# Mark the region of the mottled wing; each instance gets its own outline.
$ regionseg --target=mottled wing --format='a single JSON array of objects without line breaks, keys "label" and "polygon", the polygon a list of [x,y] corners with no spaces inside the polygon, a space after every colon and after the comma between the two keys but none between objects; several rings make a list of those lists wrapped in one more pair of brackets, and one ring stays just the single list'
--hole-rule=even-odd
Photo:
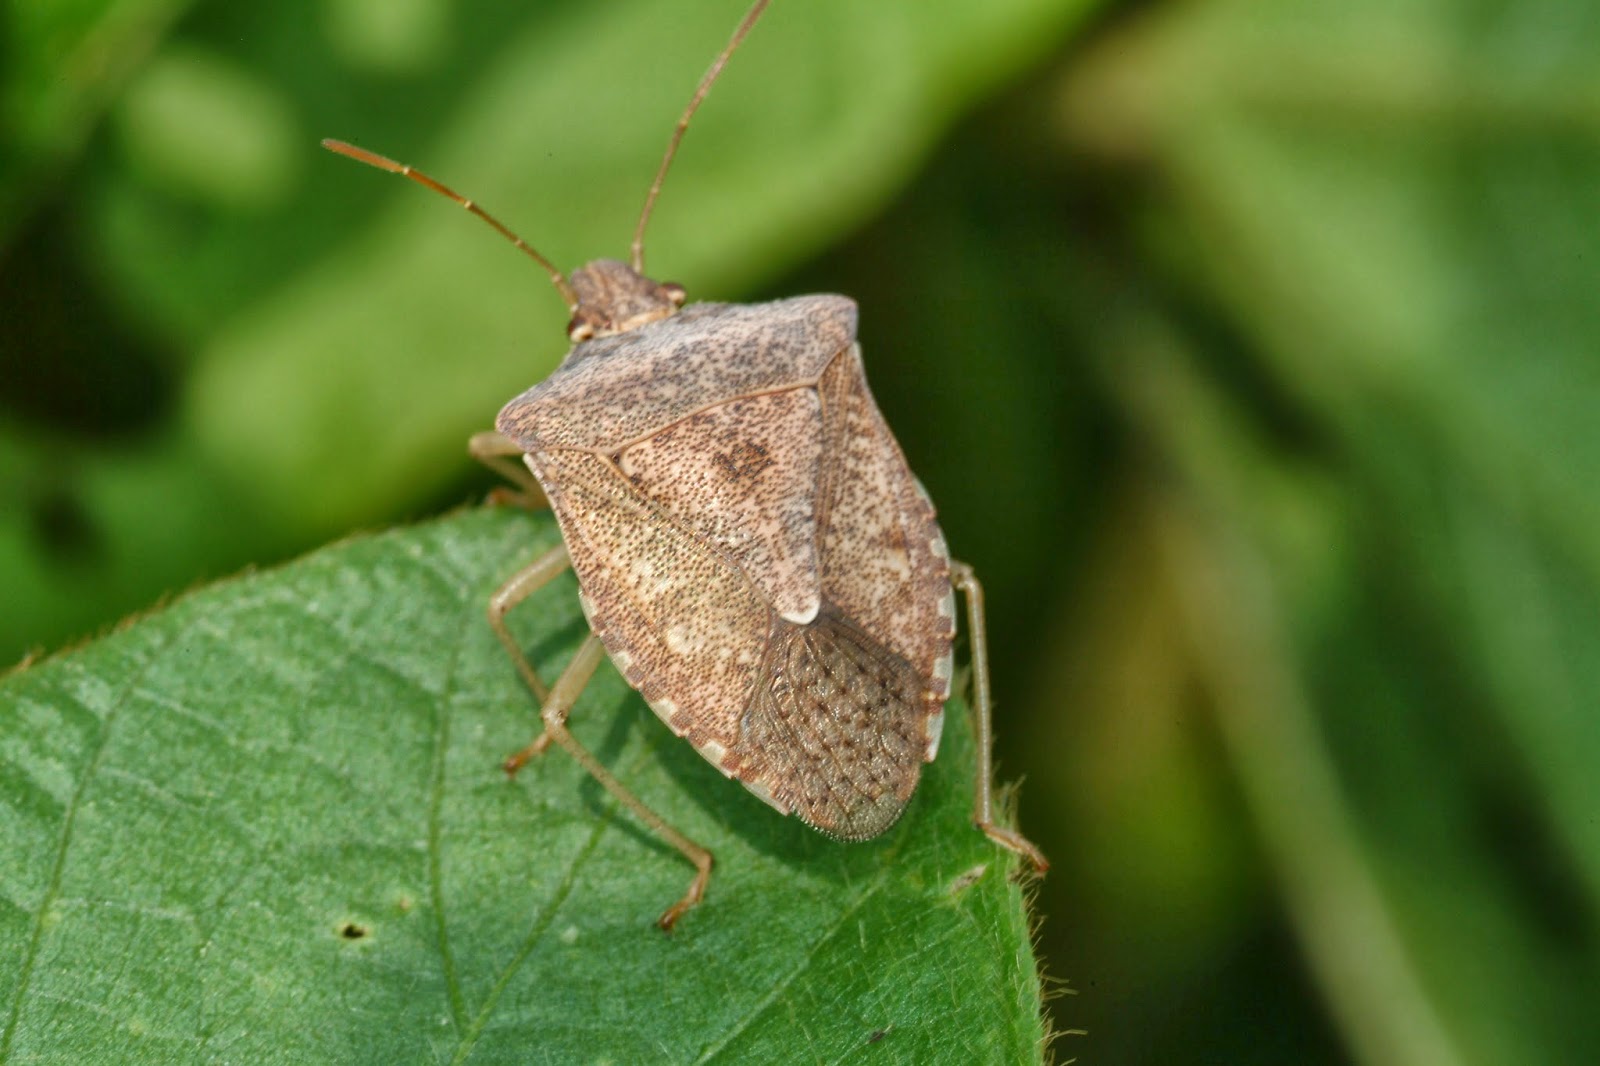
[{"label": "mottled wing", "polygon": [[921,763],[935,755],[950,678],[954,620],[948,556],[932,510],[868,391],[857,346],[850,346],[830,363],[817,384],[823,430],[817,489],[817,541],[824,599],[817,619],[807,626],[779,624],[746,723],[740,777],[819,829],[847,839],[866,839],[882,832],[896,821],[919,781]]},{"label": "mottled wing", "polygon": [[950,693],[955,616],[949,554],[932,503],[911,470],[868,389],[858,346],[852,346],[829,366],[819,383],[825,430],[818,494],[818,531],[824,598],[862,629],[878,637],[889,652],[905,660],[925,680],[920,702],[924,713],[926,761],[934,758],[939,740],[943,705]]},{"label": "mottled wing", "polygon": [[781,807],[794,810],[806,823],[842,839],[865,840],[886,831],[898,818],[915,789],[924,753],[923,680],[913,668],[832,606],[825,606],[813,623],[803,626],[784,624],[776,631],[763,676],[742,726],[740,779]]}]

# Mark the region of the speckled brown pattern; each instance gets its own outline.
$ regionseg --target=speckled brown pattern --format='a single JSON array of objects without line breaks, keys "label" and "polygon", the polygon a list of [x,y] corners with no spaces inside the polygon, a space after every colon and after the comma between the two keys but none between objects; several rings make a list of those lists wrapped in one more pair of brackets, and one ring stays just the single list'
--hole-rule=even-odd
[{"label": "speckled brown pattern", "polygon": [[933,506],[912,473],[868,390],[858,346],[853,346],[832,363],[818,385],[827,417],[818,519],[825,597],[910,663],[925,680],[926,713],[936,716],[949,695],[951,649],[955,628],[949,559]]},{"label": "speckled brown pattern", "polygon": [[598,448],[612,454],[635,440],[699,410],[739,397],[814,382],[830,359],[854,340],[856,304],[844,296],[819,294],[754,305],[693,304],[673,316],[626,333],[577,344],[550,377],[506,405],[497,419],[497,428],[531,452],[543,448]]},{"label": "speckled brown pattern", "polygon": [[560,522],[591,625],[626,678],[669,726],[724,772],[779,809],[843,839],[869,839],[894,824],[936,749],[943,703],[949,692],[954,625],[949,560],[933,512],[869,394],[854,336],[855,304],[843,296],[809,296],[757,305],[699,304],[617,335],[579,343],[551,378],[506,405],[496,426],[527,451],[527,463],[544,488]]},{"label": "speckled brown pattern", "polygon": [[816,547],[816,484],[821,442],[821,413],[816,391],[802,388],[744,398],[691,415],[622,450],[618,465],[639,491],[718,547],[747,575],[779,615],[798,624],[812,621],[820,606],[821,588]]}]

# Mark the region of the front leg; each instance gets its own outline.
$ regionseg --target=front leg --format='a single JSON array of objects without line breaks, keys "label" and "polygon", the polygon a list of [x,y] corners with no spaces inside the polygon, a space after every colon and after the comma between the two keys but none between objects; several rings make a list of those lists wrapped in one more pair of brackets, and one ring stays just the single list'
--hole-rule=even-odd
[{"label": "front leg", "polygon": [[[496,591],[490,599],[487,614],[492,629],[508,653],[527,686],[541,702],[547,698],[549,690],[525,655],[506,624],[505,617],[507,613],[570,566],[570,556],[563,545],[552,549],[518,572]],[[513,774],[526,760],[526,753],[507,759],[505,768],[508,774]]]},{"label": "front leg", "polygon": [[524,453],[521,447],[505,435],[495,431],[485,431],[473,435],[468,441],[468,451],[471,456],[511,482],[516,488],[499,487],[491,492],[488,503],[498,505],[509,505],[535,509],[548,506],[548,500],[539,484],[521,460]]}]

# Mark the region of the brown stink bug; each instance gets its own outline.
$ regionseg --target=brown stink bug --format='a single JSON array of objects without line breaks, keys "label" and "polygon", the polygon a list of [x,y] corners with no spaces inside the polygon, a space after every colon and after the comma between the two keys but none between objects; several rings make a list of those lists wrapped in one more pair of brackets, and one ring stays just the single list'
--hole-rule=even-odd
[{"label": "brown stink bug", "polygon": [[[855,334],[857,306],[843,295],[812,295],[754,305],[685,303],[684,289],[643,275],[642,239],[656,196],[692,115],[768,0],[757,0],[703,79],[674,131],[635,230],[631,265],[601,258],[567,277],[477,205],[411,168],[338,141],[323,142],[332,150],[414,179],[476,213],[543,266],[572,311],[569,355],[546,380],[505,405],[492,432],[473,437],[471,453],[519,485],[518,498],[553,507],[565,543],[517,573],[491,599],[488,617],[523,678],[542,703],[543,733],[507,763],[508,772],[558,743],[623,804],[698,867],[689,889],[658,921],[666,930],[703,896],[713,863],[710,852],[675,829],[617,780],[566,728],[568,713],[605,653],[662,720],[718,768],[782,813],[844,840],[869,840],[893,826],[916,788],[922,763],[934,759],[951,682],[956,588],[964,593],[971,648],[977,763],[974,823],[990,838],[1044,870],[1047,863],[1030,841],[994,822],[991,797],[991,709],[981,588],[970,567],[951,560],[931,505],[868,391]],[[507,612],[570,565],[592,633],[548,689],[505,625]]]}]

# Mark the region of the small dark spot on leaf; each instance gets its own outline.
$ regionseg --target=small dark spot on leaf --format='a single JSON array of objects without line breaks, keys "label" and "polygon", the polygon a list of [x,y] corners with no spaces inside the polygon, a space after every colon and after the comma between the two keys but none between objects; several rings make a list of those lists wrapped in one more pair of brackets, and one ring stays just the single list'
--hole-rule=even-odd
[{"label": "small dark spot on leaf", "polygon": [[352,922],[345,922],[338,930],[339,936],[348,940],[359,940],[369,936],[369,931],[365,926]]},{"label": "small dark spot on leaf", "polygon": [[868,1036],[866,1043],[873,1044],[881,1041],[893,1027],[891,1025],[884,1028],[875,1030]]}]

